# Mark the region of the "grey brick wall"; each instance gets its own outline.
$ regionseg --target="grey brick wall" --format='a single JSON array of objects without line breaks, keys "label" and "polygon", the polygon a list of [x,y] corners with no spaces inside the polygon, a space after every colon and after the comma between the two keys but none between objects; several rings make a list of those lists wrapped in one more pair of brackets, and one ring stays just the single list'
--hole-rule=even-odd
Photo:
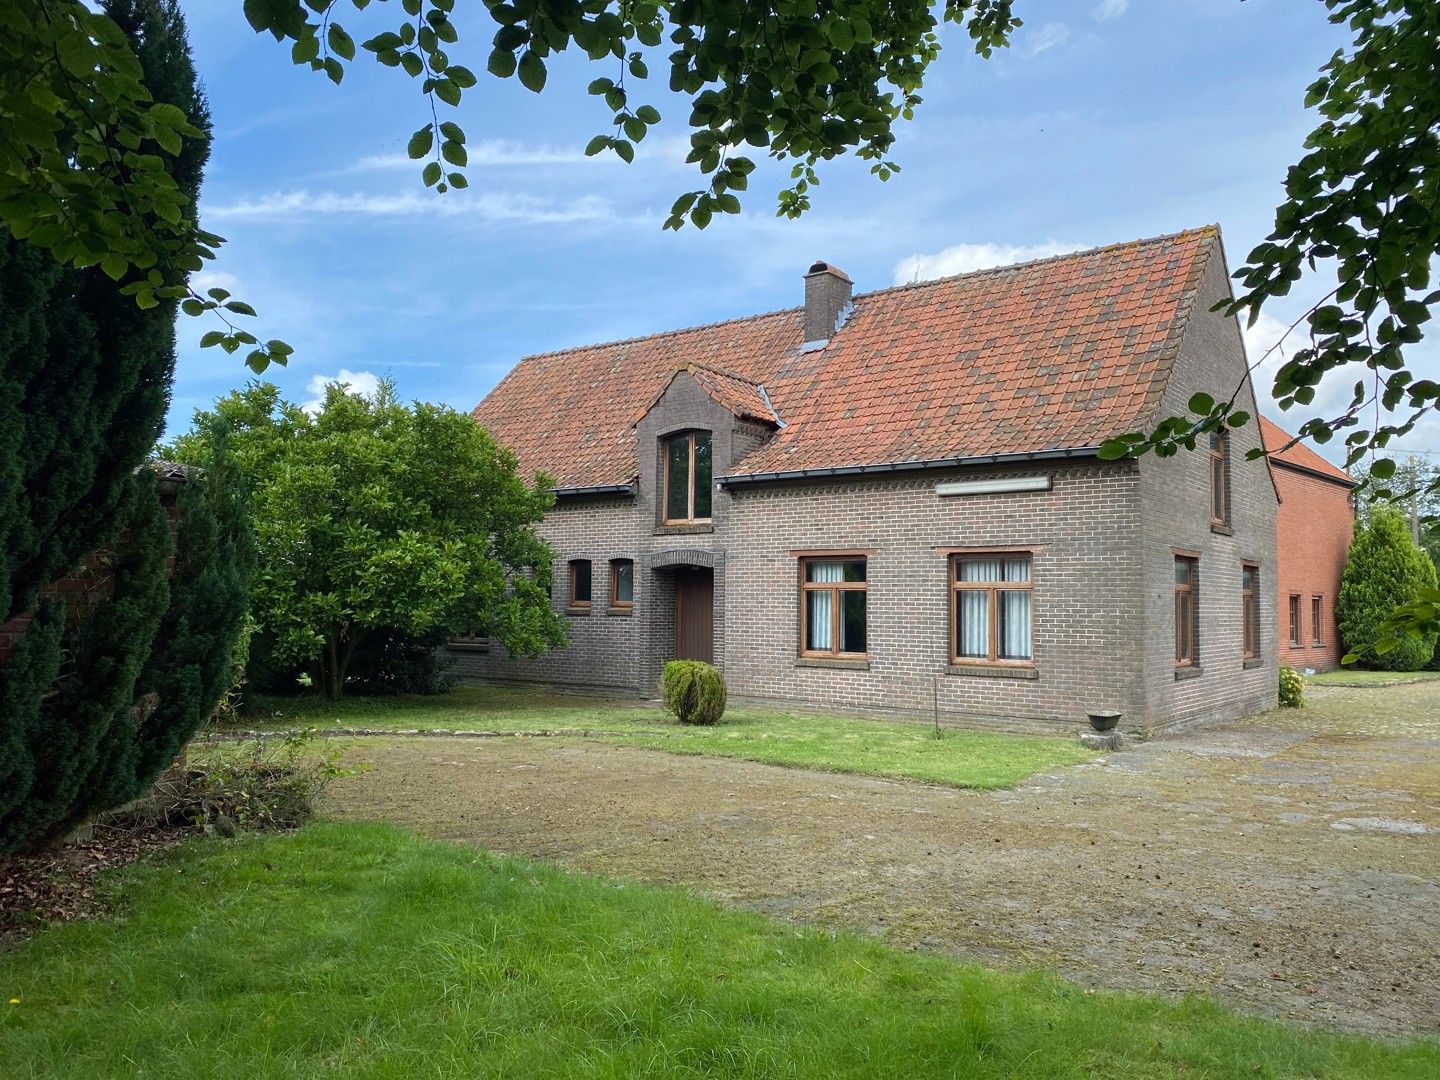
[{"label": "grey brick wall", "polygon": [[[1248,715],[1277,705],[1275,581],[1277,498],[1266,460],[1246,460],[1246,453],[1260,445],[1259,423],[1254,420],[1231,433],[1231,535],[1213,531],[1209,520],[1209,443],[1165,460],[1149,454],[1139,461],[1147,632],[1145,639],[1146,711],[1151,728],[1166,729]],[[1199,390],[1225,401],[1240,387],[1238,406],[1257,416],[1254,393],[1246,373],[1243,345],[1237,319],[1209,311],[1215,302],[1231,295],[1219,251],[1210,261],[1194,304],[1194,312],[1157,416],[1185,415],[1189,398]],[[1199,677],[1177,681],[1174,665],[1173,548],[1199,552]],[[1241,564],[1248,560],[1260,565],[1260,665],[1246,669],[1242,657]]]},{"label": "grey brick wall", "polygon": [[[1142,596],[1132,563],[1140,532],[1134,464],[1101,464],[1091,460],[824,483],[811,482],[735,489],[729,554],[728,683],[737,697],[929,717],[938,701],[942,720],[997,723],[1008,728],[1083,724],[1087,707],[1119,708],[1131,716],[1143,706],[1143,688],[1136,660],[1143,624]],[[1032,547],[1034,678],[949,672],[949,570],[944,548]],[[799,659],[798,550],[874,549],[867,561],[869,669],[857,670]],[[934,486],[939,481],[1041,474],[1054,477],[1051,491],[940,498]]]}]

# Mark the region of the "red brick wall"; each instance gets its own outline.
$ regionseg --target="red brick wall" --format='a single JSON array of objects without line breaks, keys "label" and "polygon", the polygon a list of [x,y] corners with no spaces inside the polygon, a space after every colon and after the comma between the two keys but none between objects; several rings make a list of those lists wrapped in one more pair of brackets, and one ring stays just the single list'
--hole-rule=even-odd
[{"label": "red brick wall", "polygon": [[[1293,469],[1275,460],[1274,475],[1281,499],[1278,515],[1277,634],[1279,664],[1301,669],[1326,670],[1337,666],[1342,655],[1335,615],[1335,603],[1354,524],[1348,487]],[[1299,595],[1299,647],[1291,644],[1289,610],[1291,595]],[[1321,622],[1318,645],[1312,620],[1312,600],[1321,597]]]}]

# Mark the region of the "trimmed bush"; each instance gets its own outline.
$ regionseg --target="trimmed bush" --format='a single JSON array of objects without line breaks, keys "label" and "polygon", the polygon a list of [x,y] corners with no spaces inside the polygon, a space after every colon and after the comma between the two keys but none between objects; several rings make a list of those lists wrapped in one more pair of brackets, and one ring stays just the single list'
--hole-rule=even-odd
[{"label": "trimmed bush", "polygon": [[1304,681],[1302,676],[1294,669],[1288,666],[1279,668],[1279,703],[1281,707],[1300,708],[1304,706]]},{"label": "trimmed bush", "polygon": [[666,663],[663,674],[662,693],[665,706],[681,723],[711,725],[717,723],[723,715],[726,704],[726,687],[721,673],[712,665],[699,661],[677,660]]},{"label": "trimmed bush", "polygon": [[1422,669],[1434,655],[1435,637],[1402,637],[1396,648],[1380,654],[1372,645],[1382,636],[1378,627],[1399,605],[1413,602],[1422,589],[1436,587],[1436,570],[1427,556],[1413,543],[1408,524],[1398,509],[1379,505],[1372,511],[1368,524],[1358,528],[1348,554],[1338,596],[1337,611],[1341,639],[1347,651],[1360,653],[1359,666],[1384,670],[1413,671]]}]

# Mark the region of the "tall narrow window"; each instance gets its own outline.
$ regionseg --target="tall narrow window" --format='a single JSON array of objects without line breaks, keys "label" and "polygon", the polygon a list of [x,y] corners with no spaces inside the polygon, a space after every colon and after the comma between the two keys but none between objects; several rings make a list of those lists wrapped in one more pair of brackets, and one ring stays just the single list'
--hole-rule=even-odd
[{"label": "tall narrow window", "polygon": [[952,626],[952,662],[1027,663],[1033,660],[1031,560],[1029,554],[988,554],[951,556]]},{"label": "tall narrow window", "polygon": [[634,605],[634,562],[627,559],[611,560],[611,606],[617,608],[628,608]]},{"label": "tall narrow window", "polygon": [[834,557],[801,559],[801,655],[808,657],[863,658],[867,651],[866,616],[867,587],[865,558]]},{"label": "tall narrow window", "polygon": [[1242,567],[1242,611],[1243,633],[1243,658],[1253,659],[1259,656],[1260,625],[1258,584],[1259,580],[1259,566],[1245,563]]},{"label": "tall narrow window", "polygon": [[1311,604],[1313,644],[1317,646],[1325,644],[1322,630],[1323,598],[1324,597],[1317,595],[1312,597]]},{"label": "tall narrow window", "polygon": [[664,444],[664,524],[707,522],[711,519],[713,475],[710,432],[691,432],[670,437]]},{"label": "tall narrow window", "polygon": [[1289,599],[1289,644],[1293,647],[1301,647],[1301,598],[1299,594],[1290,594]]},{"label": "tall narrow window", "polygon": [[587,608],[591,607],[592,583],[592,566],[589,560],[574,560],[569,563],[570,593],[570,608]]},{"label": "tall narrow window", "polygon": [[1210,442],[1211,514],[1212,524],[1229,525],[1229,433],[1221,431],[1211,432]]},{"label": "tall narrow window", "polygon": [[1175,661],[1177,666],[1194,666],[1198,661],[1198,609],[1197,598],[1198,576],[1198,558],[1176,555],[1175,560],[1175,578],[1174,593],[1175,615]]}]

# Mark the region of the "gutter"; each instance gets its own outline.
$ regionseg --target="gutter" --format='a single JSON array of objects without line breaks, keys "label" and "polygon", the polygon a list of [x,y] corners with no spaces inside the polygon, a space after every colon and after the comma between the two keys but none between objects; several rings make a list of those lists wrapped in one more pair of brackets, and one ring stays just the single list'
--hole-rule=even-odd
[{"label": "gutter", "polygon": [[1328,482],[1334,485],[1350,489],[1357,487],[1359,482],[1351,478],[1344,479],[1316,469],[1294,463],[1267,453],[1266,457],[1274,467],[1288,470]]},{"label": "gutter", "polygon": [[637,490],[637,485],[633,482],[628,484],[573,487],[558,487],[551,490],[558,497],[608,495],[635,495]]},{"label": "gutter", "polygon": [[1098,456],[1099,446],[1023,453],[915,460],[881,464],[729,475],[717,478],[717,482],[722,488],[778,481],[929,470],[979,465],[1015,463],[1062,459],[1091,458]]}]

